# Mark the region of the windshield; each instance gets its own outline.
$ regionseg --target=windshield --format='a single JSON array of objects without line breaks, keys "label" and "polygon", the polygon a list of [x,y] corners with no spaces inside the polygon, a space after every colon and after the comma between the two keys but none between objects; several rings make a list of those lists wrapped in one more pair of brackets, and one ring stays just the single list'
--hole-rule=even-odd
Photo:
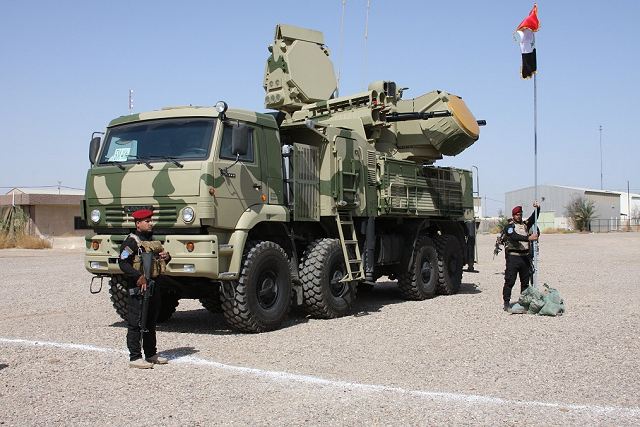
[{"label": "windshield", "polygon": [[216,119],[206,118],[188,118],[184,119],[169,119],[149,121],[119,126],[110,129],[106,136],[106,141],[99,163],[115,163],[136,162],[140,160],[153,161],[204,159],[208,157],[215,127]]}]

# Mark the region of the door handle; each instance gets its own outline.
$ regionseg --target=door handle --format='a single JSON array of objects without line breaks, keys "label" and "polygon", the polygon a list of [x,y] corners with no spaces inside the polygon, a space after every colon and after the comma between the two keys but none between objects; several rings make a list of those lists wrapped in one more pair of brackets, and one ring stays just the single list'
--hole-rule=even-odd
[{"label": "door handle", "polygon": [[253,184],[253,188],[257,190],[261,190],[262,189],[262,185],[260,184]]}]

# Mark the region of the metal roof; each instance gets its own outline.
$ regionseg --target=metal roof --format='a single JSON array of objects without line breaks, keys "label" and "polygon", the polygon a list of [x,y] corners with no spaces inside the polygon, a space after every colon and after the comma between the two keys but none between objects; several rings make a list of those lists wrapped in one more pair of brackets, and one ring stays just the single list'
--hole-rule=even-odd
[{"label": "metal roof", "polygon": [[16,187],[10,190],[5,194],[10,195],[13,193],[20,194],[30,194],[37,195],[35,194],[50,195],[84,195],[84,190],[71,188],[60,186],[49,186],[45,187]]}]

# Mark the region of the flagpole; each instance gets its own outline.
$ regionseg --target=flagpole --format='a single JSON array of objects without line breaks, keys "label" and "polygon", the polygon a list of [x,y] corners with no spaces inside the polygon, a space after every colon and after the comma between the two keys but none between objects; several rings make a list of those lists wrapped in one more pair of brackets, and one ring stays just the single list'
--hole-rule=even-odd
[{"label": "flagpole", "polygon": [[[533,105],[534,113],[534,201],[538,200],[537,157],[537,77],[537,73],[534,72],[533,77],[533,99],[534,107]],[[537,274],[538,276],[538,242],[534,240],[533,245],[533,287],[538,288]],[[534,207],[534,232],[538,233],[538,214],[537,207]]]}]

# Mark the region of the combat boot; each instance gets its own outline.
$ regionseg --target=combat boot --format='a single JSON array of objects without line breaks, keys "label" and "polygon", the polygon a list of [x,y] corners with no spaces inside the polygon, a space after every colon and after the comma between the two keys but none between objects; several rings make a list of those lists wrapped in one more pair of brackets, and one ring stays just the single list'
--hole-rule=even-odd
[{"label": "combat boot", "polygon": [[503,306],[503,310],[507,312],[509,312],[510,308],[510,304],[509,302],[505,302]]},{"label": "combat boot", "polygon": [[168,363],[168,359],[160,356],[156,354],[156,355],[150,357],[146,359],[147,362],[153,364],[159,364],[163,365]]},{"label": "combat boot", "polygon": [[153,363],[147,361],[141,358],[131,361],[130,361],[129,365],[131,368],[144,369],[149,369],[153,368]]}]

